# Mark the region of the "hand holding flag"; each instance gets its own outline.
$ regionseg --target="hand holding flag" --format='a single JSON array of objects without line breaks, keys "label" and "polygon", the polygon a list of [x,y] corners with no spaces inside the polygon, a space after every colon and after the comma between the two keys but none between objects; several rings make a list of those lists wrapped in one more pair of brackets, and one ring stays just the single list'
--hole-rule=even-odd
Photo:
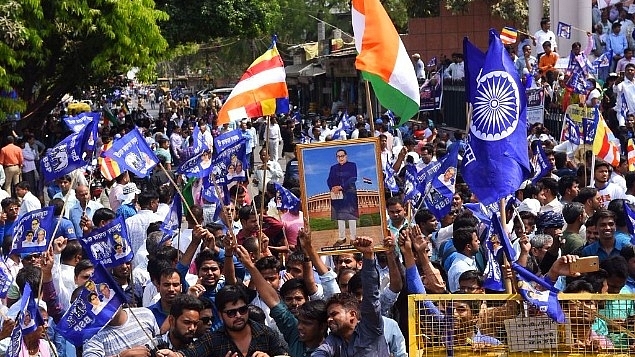
[{"label": "hand holding flag", "polygon": [[563,22],[559,22],[557,28],[557,36],[569,39],[571,38],[571,32],[572,26]]}]

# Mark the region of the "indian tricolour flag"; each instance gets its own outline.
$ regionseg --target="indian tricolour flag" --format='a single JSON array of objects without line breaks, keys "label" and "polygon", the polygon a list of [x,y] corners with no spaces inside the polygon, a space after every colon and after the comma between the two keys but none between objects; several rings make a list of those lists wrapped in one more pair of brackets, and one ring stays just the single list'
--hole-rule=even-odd
[{"label": "indian tricolour flag", "polygon": [[420,100],[419,87],[413,65],[399,36],[391,20],[379,0],[352,0],[352,22],[356,48],[358,52],[355,64],[356,68],[362,72],[362,76],[371,83],[378,99],[382,106],[393,111],[401,120],[397,125],[401,124],[415,116],[419,109]]}]

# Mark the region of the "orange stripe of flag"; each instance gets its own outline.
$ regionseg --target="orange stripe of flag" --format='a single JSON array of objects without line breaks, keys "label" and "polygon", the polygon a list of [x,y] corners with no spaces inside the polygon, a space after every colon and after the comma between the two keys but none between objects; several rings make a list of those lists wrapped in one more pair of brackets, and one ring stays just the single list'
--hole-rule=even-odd
[{"label": "orange stripe of flag", "polygon": [[260,73],[267,70],[278,67],[284,67],[283,62],[280,56],[277,56],[270,59],[265,60],[251,66],[247,70],[243,75],[240,80],[244,80]]},{"label": "orange stripe of flag", "polygon": [[288,94],[286,83],[278,82],[276,83],[267,84],[250,91],[238,95],[228,99],[224,105],[228,108],[235,108],[246,107],[250,104],[254,104],[254,102],[258,102],[266,99],[277,98],[285,98]]}]

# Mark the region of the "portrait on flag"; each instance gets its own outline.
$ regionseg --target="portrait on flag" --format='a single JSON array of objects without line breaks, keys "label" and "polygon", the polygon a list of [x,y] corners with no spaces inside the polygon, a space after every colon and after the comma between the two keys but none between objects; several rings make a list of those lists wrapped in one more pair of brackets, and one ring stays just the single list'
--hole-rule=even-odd
[{"label": "portrait on flag", "polygon": [[146,177],[150,175],[151,171],[159,162],[158,158],[150,148],[136,127],[121,138],[115,141],[109,149],[102,154],[116,161],[119,166],[122,170],[127,170],[139,177]]},{"label": "portrait on flag", "polygon": [[424,200],[425,204],[439,221],[450,212],[453,200],[453,196],[455,192],[455,187],[458,162],[458,154],[459,146],[455,145],[449,153],[439,160],[440,165],[434,165],[438,168],[433,173],[429,175],[430,179],[425,183]]},{"label": "portrait on flag", "polygon": [[97,133],[98,120],[94,120],[86,125],[79,131],[68,136],[52,148],[48,149],[41,159],[40,163],[43,176],[46,183],[50,182],[58,178],[86,165],[86,153],[94,151],[95,145],[95,140]]},{"label": "portrait on flag", "polygon": [[132,259],[133,254],[124,219],[121,217],[117,217],[108,224],[103,227],[93,230],[89,235],[79,238],[79,242],[87,253],[90,260],[95,264],[102,264],[108,268],[114,267],[122,264]]},{"label": "portrait on flag", "polygon": [[330,142],[306,144],[299,144],[297,147],[303,208],[303,212],[308,219],[314,243],[324,251],[331,251],[351,248],[350,242],[358,236],[369,236],[376,239],[376,244],[380,245],[381,239],[385,234],[387,227],[385,211],[384,186],[382,172],[378,138],[352,140],[345,142]]},{"label": "portrait on flag", "polygon": [[222,151],[217,152],[212,159],[211,164],[211,175],[216,179],[222,177],[225,179],[227,187],[230,188],[238,182],[242,182],[246,180],[247,176],[246,171],[248,169],[249,165],[246,154],[246,140],[240,136],[240,139],[232,142],[222,147]]},{"label": "portrait on flag", "polygon": [[73,302],[70,307],[61,318],[56,328],[67,340],[76,345],[81,345],[100,331],[112,318],[126,300],[123,292],[120,287],[109,274],[102,264],[97,264],[92,276],[84,285],[79,295]]},{"label": "portrait on flag", "polygon": [[13,244],[11,252],[13,254],[37,253],[47,251],[53,230],[53,224],[54,220],[53,213],[54,208],[51,206],[29,212],[19,217],[14,229]]}]

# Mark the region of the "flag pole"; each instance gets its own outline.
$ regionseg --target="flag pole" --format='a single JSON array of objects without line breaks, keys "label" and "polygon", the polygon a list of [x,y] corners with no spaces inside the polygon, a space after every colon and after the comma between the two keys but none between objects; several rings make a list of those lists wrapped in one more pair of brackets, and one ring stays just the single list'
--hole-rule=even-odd
[{"label": "flag pole", "polygon": [[228,223],[228,218],[226,214],[226,210],[225,209],[226,207],[220,194],[221,192],[219,187],[215,176],[214,176],[212,181],[216,195],[219,199],[219,201],[221,208],[221,219],[223,219],[226,226],[227,226],[229,234],[231,236],[234,243],[237,244],[237,239],[233,231],[233,215],[229,218],[229,222]]},{"label": "flag pole", "polygon": [[166,175],[178,194],[181,198],[183,204],[186,208],[189,214],[192,218],[196,225],[200,225],[200,224],[192,212],[189,205],[186,200],[176,183],[172,178],[161,162],[158,163],[159,166],[163,171]]},{"label": "flag pole", "polygon": [[375,130],[374,119],[371,99],[370,88],[368,80],[364,80],[366,92],[367,106],[369,118],[370,120],[371,136],[374,136]]},{"label": "flag pole", "polygon": [[[583,153],[584,173],[585,186],[586,186],[588,181],[587,172],[586,151],[586,137],[587,133],[586,132],[586,128],[584,124],[584,121],[582,121],[582,135]],[[587,110],[586,101],[584,101],[584,112],[585,116],[587,114]]]},{"label": "flag pole", "polygon": [[[263,233],[264,213],[265,202],[266,184],[266,179],[268,168],[268,159],[267,162],[262,163],[264,167],[262,180],[261,187],[262,187],[261,194],[261,201],[260,214],[256,216],[259,217],[259,234],[257,238],[257,257],[260,258],[261,252],[261,238]],[[270,117],[268,116],[266,117],[265,138],[265,151],[268,158],[269,156],[269,133]]]},{"label": "flag pole", "polygon": [[[500,216],[501,228],[504,230],[503,234],[505,234],[507,225],[506,224],[506,213],[505,209],[506,205],[506,198],[502,198],[499,203]],[[512,294],[512,280],[507,277],[504,278],[505,286],[505,290],[507,294]],[[509,262],[507,258],[504,253],[503,258],[503,266],[501,270],[501,274],[504,274],[503,269],[506,269],[505,266],[508,266],[510,262]],[[502,240],[502,237],[499,238]]]}]

